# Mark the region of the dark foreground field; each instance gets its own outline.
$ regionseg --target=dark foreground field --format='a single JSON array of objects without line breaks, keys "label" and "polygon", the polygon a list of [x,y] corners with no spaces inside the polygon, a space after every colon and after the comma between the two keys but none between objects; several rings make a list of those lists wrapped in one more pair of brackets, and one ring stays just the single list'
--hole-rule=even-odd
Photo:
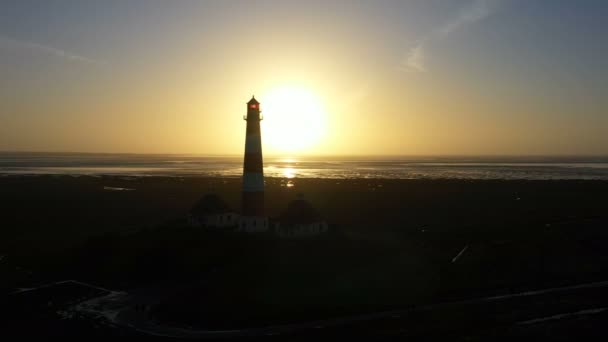
[{"label": "dark foreground field", "polygon": [[[152,305],[147,315],[162,324],[197,329],[238,329],[338,318],[377,312],[407,310],[388,322],[382,320],[338,328],[327,332],[323,329],[294,336],[315,338],[324,334],[343,336],[350,334],[427,336],[430,330],[442,337],[567,336],[562,330],[602,333],[608,297],[602,286],[478,303],[467,300],[608,280],[608,210],[608,182],[592,181],[341,180],[297,179],[268,179],[266,193],[268,213],[276,217],[298,193],[302,193],[338,230],[326,238],[306,241],[284,241],[206,233],[182,225],[187,211],[205,191],[216,191],[238,210],[240,197],[240,179],[199,178],[27,176],[0,177],[0,205],[3,223],[0,232],[0,288],[5,294],[19,287],[30,287],[59,280],[73,279],[131,293]],[[9,314],[16,327],[38,325],[53,319],[45,314]],[[31,310],[50,311],[45,298]],[[558,315],[556,319],[535,323],[534,319]],[[577,315],[558,316],[582,311],[584,320]],[[438,307],[427,305],[466,302]]]}]

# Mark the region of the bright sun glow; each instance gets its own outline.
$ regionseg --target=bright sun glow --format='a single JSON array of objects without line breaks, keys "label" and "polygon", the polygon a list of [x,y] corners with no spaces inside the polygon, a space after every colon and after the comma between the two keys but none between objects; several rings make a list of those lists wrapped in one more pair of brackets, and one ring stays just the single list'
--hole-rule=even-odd
[{"label": "bright sun glow", "polygon": [[327,128],[327,115],[320,100],[311,92],[304,88],[292,87],[283,87],[272,90],[260,98],[262,114],[264,118],[262,125],[263,143],[269,145],[273,151],[290,152],[296,152],[305,150],[319,143],[325,135]]}]

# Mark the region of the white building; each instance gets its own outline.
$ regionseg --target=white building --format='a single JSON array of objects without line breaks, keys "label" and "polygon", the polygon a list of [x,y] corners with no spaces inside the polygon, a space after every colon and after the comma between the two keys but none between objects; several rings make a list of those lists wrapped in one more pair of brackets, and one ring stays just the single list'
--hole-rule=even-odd
[{"label": "white building", "polygon": [[238,232],[253,233],[263,233],[269,231],[269,218],[261,216],[260,217],[254,216],[241,216],[239,220],[237,230]]},{"label": "white building", "polygon": [[202,197],[190,211],[188,218],[188,222],[192,226],[214,229],[222,229],[235,228],[238,226],[240,215],[232,210],[217,194],[208,194]]},{"label": "white building", "polygon": [[299,198],[289,203],[288,207],[281,215],[278,220],[274,225],[274,233],[281,238],[302,238],[318,236],[322,234],[327,233],[329,229],[326,221],[322,219],[318,212],[314,209],[310,203],[302,198]]}]

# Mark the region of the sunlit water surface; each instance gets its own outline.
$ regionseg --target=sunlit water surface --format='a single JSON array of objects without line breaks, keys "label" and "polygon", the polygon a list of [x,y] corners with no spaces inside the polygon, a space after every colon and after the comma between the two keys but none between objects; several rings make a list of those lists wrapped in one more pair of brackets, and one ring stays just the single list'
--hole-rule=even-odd
[{"label": "sunlit water surface", "polygon": [[[350,158],[342,157],[287,157],[285,158],[265,158],[264,172],[267,177],[294,178],[323,178],[342,179],[365,178],[398,179],[527,179],[531,180],[584,179],[597,179],[608,180],[608,157],[385,157],[354,157]],[[217,157],[181,155],[92,154],[58,153],[0,153],[0,175],[32,175],[55,174],[84,175],[161,176],[206,176],[239,177],[242,173],[242,157]]]}]

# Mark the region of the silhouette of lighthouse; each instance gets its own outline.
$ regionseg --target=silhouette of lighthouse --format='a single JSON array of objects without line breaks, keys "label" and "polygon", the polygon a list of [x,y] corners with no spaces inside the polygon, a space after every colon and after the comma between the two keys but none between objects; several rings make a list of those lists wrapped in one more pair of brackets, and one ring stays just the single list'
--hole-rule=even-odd
[{"label": "silhouette of lighthouse", "polygon": [[265,215],[264,208],[264,185],[263,164],[260,122],[262,119],[260,112],[259,102],[253,97],[247,104],[247,115],[243,118],[247,122],[246,129],[246,135],[243,174],[242,203],[242,214],[239,225],[239,230],[247,232],[263,232],[268,230],[268,219]]}]

